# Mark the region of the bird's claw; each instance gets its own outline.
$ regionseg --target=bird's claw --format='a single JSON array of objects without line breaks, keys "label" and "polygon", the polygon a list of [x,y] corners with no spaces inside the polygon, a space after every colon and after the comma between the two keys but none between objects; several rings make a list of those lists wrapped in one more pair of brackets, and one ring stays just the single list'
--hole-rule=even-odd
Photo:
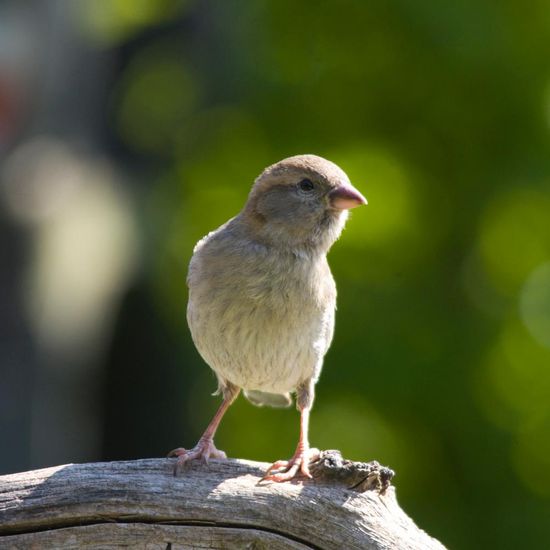
[{"label": "bird's claw", "polygon": [[274,470],[278,470],[284,468],[288,468],[289,466],[289,462],[291,461],[283,460],[278,460],[271,465],[266,472],[266,476],[272,472]]},{"label": "bird's claw", "polygon": [[208,463],[209,458],[220,459],[227,459],[226,453],[216,448],[212,439],[201,439],[193,449],[187,450],[184,448],[178,448],[174,449],[168,453],[167,457],[177,457],[178,459],[174,466],[174,476],[177,476],[179,472],[183,469],[187,462],[200,459],[204,463]]},{"label": "bird's claw", "polygon": [[283,460],[276,461],[269,467],[261,481],[265,481],[282,482],[294,479],[299,474],[306,478],[312,478],[309,468],[309,464],[315,453],[316,449],[305,449],[296,453],[289,461]]}]

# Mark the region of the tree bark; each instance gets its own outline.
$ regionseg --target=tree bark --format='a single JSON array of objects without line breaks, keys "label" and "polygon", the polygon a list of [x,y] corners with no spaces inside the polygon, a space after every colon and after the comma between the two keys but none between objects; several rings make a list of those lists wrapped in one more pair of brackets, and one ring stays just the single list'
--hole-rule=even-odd
[{"label": "tree bark", "polygon": [[442,550],[443,546],[417,527],[398,505],[393,487],[382,486],[361,492],[347,487],[341,476],[324,477],[292,483],[259,483],[267,464],[242,460],[212,461],[208,464],[194,463],[177,477],[172,476],[173,459],[147,459],[134,461],[65,465],[0,477],[0,548],[120,548],[125,547],[155,549],[321,549],[326,550],[359,549],[374,550],[403,549]]}]

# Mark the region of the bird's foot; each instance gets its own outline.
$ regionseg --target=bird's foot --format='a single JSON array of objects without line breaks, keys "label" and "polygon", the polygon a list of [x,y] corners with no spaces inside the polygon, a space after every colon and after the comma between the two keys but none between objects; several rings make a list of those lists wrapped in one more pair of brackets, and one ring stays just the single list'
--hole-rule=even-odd
[{"label": "bird's foot", "polygon": [[309,468],[310,462],[319,456],[319,450],[306,448],[297,450],[293,457],[289,460],[278,460],[269,467],[261,481],[267,481],[282,482],[291,480],[301,475],[307,478],[312,478]]},{"label": "bird's foot", "polygon": [[219,459],[227,459],[226,453],[216,448],[212,438],[201,438],[194,448],[187,450],[183,448],[177,448],[169,452],[167,456],[170,457],[177,457],[178,459],[174,467],[174,476],[176,476],[183,468],[188,461],[201,459],[206,464],[210,458]]}]

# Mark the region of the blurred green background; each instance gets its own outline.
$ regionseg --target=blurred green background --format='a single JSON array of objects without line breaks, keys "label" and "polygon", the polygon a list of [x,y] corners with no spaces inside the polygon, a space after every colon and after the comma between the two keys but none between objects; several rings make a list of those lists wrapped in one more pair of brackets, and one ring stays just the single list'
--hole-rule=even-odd
[{"label": "blurred green background", "polygon": [[[113,0],[3,1],[0,5],[0,374],[1,473],[68,462],[163,456],[171,447],[193,445],[218,405],[214,377],[193,347],[185,320],[187,266],[195,241],[240,211],[254,178],[265,166],[292,154],[315,153],[337,162],[370,203],[356,211],[329,257],[339,290],[336,332],[317,390],[311,422],[311,443],[322,448],[339,448],[347,458],[379,461],[396,469],[397,497],[419,526],[452,548],[547,548],[550,535],[550,11],[548,2],[520,0],[444,2],[420,0],[291,2],[287,0],[238,1]],[[270,461],[291,456],[299,433],[297,412],[254,408],[241,397],[227,413],[216,440],[229,456]]]}]

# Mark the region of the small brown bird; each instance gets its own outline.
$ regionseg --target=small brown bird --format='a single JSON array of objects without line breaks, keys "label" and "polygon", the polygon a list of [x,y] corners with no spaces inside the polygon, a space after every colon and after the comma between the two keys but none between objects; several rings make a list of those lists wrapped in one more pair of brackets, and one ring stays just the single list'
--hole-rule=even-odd
[{"label": "small brown bird", "polygon": [[301,414],[300,435],[295,453],[289,461],[277,461],[269,469],[264,479],[278,481],[290,480],[299,472],[310,478],[309,461],[308,422],[314,396],[314,386],[319,377],[324,356],[332,340],[336,299],[336,287],[325,256],[343,229],[349,209],[368,202],[351,184],[345,173],[333,163],[315,155],[301,155],[285,159],[265,169],[255,181],[243,210],[235,217],[202,239],[195,247],[188,274],[189,297],[187,317],[193,340],[202,357],[215,372],[223,402],[194,449],[175,448],[168,456],[178,456],[174,474],[189,460],[227,457],[214,446],[213,438],[223,415],[242,389],[247,399],[256,405],[287,406],[291,403],[290,393],[295,391],[297,407]]}]

